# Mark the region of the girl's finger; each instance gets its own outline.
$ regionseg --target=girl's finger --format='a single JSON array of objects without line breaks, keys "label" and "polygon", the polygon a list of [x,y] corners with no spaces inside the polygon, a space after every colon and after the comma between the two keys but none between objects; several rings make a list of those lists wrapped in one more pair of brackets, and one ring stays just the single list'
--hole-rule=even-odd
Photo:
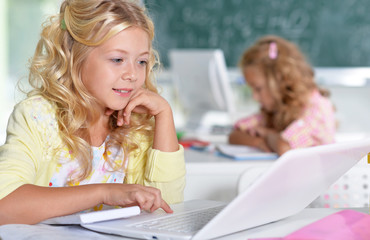
[{"label": "girl's finger", "polygon": [[145,99],[139,95],[131,99],[129,103],[126,106],[123,112],[123,119],[126,125],[128,125],[130,121],[131,113],[133,112],[142,113],[146,113],[148,112],[145,106],[148,105]]},{"label": "girl's finger", "polygon": [[162,199],[161,204],[160,208],[161,207],[166,213],[173,213],[173,211],[167,203]]},{"label": "girl's finger", "polygon": [[119,110],[117,116],[117,126],[122,126],[124,122],[123,110]]},{"label": "girl's finger", "polygon": [[152,212],[161,207],[163,203],[162,203],[163,201],[160,190],[156,188],[150,187],[148,187],[147,190],[153,194],[154,198],[153,204],[150,210]]},{"label": "girl's finger", "polygon": [[247,132],[248,134],[254,137],[256,137],[256,131],[253,129],[248,129]]},{"label": "girl's finger", "polygon": [[107,108],[105,112],[106,117],[107,116],[110,116],[114,111],[114,110]]}]

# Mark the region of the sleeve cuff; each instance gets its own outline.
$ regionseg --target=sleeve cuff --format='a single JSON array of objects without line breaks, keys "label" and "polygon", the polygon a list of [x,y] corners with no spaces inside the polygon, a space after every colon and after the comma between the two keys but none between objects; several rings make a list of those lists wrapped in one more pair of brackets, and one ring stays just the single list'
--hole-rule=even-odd
[{"label": "sleeve cuff", "polygon": [[148,151],[148,163],[145,170],[145,176],[148,181],[157,182],[168,182],[173,181],[184,176],[185,174],[185,169],[184,150],[183,146],[179,144],[179,150],[175,152],[162,152],[162,151],[150,148]]}]

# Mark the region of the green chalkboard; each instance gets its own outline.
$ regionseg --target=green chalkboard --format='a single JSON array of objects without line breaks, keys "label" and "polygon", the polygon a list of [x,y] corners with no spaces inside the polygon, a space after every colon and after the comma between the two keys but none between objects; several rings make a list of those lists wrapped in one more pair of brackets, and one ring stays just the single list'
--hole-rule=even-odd
[{"label": "green chalkboard", "polygon": [[164,65],[168,67],[168,58],[167,53],[169,48],[221,48],[224,52],[228,66],[232,67],[236,66],[242,52],[258,38],[264,35],[271,34],[278,35],[294,42],[300,47],[314,66],[370,66],[370,0],[146,0],[145,4],[156,26],[156,33],[155,46],[159,52]]}]

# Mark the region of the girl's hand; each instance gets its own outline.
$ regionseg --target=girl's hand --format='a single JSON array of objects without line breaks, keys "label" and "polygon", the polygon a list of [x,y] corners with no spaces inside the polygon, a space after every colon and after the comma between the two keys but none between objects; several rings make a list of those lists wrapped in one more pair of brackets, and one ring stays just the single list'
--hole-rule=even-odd
[{"label": "girl's hand", "polygon": [[169,213],[173,212],[169,205],[162,199],[160,190],[152,187],[148,187],[137,184],[103,184],[102,187],[104,190],[104,197],[103,204],[114,206],[120,206],[125,207],[129,206],[138,205],[141,209],[149,212],[153,212],[159,208],[162,208],[165,212]]},{"label": "girl's hand", "polygon": [[[155,125],[154,138],[152,148],[155,149],[166,152],[174,152],[180,149],[179,148],[174,122],[173,119],[172,110],[168,102],[162,97],[158,94],[145,89],[141,88],[133,95],[123,110],[118,111],[117,118],[117,126],[128,125],[130,124],[130,118],[132,113],[149,114],[155,117]],[[107,109],[105,113],[108,116],[113,113],[113,110]]]},{"label": "girl's hand", "polygon": [[291,149],[289,143],[284,140],[280,135],[280,133],[275,130],[269,128],[259,127],[255,128],[255,129],[257,136],[261,137],[264,141],[266,146],[272,151],[277,153],[281,155],[290,149]]},{"label": "girl's hand", "polygon": [[162,97],[158,94],[150,91],[146,89],[141,88],[133,95],[128,103],[124,109],[119,111],[117,117],[117,126],[121,126],[124,124],[128,125],[130,122],[130,117],[132,112],[137,113],[145,114],[149,114],[153,116],[156,116],[162,112],[166,110],[171,110],[169,105],[167,101]]},{"label": "girl's hand", "polygon": [[262,151],[269,152],[271,151],[269,147],[267,145],[263,137],[257,136],[257,132],[254,131],[255,134],[253,135],[247,131],[242,131],[238,129],[235,129],[230,133],[229,138],[229,143],[232,144],[244,145],[258,148],[262,150]]},{"label": "girl's hand", "polygon": [[258,133],[256,129],[254,128],[250,129],[247,129],[245,132],[249,134],[250,136],[254,137],[258,137]]},{"label": "girl's hand", "polygon": [[262,138],[266,138],[267,135],[272,131],[273,131],[273,130],[263,127],[257,127],[253,129],[255,132],[255,136],[262,137]]},{"label": "girl's hand", "polygon": [[260,137],[256,137],[256,144],[257,142],[256,146],[257,148],[265,152],[271,152],[271,150],[267,144],[264,138]]}]

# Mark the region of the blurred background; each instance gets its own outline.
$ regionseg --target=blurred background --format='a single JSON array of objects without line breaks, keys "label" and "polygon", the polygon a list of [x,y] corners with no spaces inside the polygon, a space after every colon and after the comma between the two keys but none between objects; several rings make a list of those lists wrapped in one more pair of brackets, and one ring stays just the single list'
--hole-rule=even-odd
[{"label": "blurred background", "polygon": [[[163,95],[173,107],[176,125],[180,130],[186,123],[186,117],[179,98],[181,92],[174,88],[168,54],[168,50],[174,48],[218,48],[223,51],[236,111],[233,116],[224,119],[222,115],[210,115],[205,117],[204,122],[215,118],[222,119],[221,124],[230,125],[239,117],[248,115],[257,110],[257,104],[252,100],[250,92],[236,66],[242,52],[258,38],[268,34],[276,34],[295,42],[308,57],[315,69],[317,83],[331,92],[331,97],[337,109],[338,129],[338,139],[360,138],[367,136],[370,131],[370,111],[368,107],[370,100],[370,40],[370,16],[366,11],[370,6],[370,2],[365,0],[351,0],[343,2],[332,0],[295,1],[291,0],[276,1],[272,0],[147,0],[142,1],[148,8],[156,27],[155,47],[159,50],[164,70],[158,75],[158,84]],[[39,37],[41,23],[50,15],[58,12],[61,0],[0,0],[0,144],[4,143],[7,120],[15,104],[23,98],[24,94],[16,89],[18,84],[27,91],[28,61],[32,55]]]},{"label": "blurred background", "polygon": [[24,95],[15,89],[17,84],[23,85],[27,90],[28,59],[32,56],[38,40],[39,39],[40,27],[42,23],[48,15],[56,13],[59,8],[60,1],[52,0],[0,0],[0,89],[0,145],[5,141],[5,134],[7,121],[15,103],[22,99]]}]

